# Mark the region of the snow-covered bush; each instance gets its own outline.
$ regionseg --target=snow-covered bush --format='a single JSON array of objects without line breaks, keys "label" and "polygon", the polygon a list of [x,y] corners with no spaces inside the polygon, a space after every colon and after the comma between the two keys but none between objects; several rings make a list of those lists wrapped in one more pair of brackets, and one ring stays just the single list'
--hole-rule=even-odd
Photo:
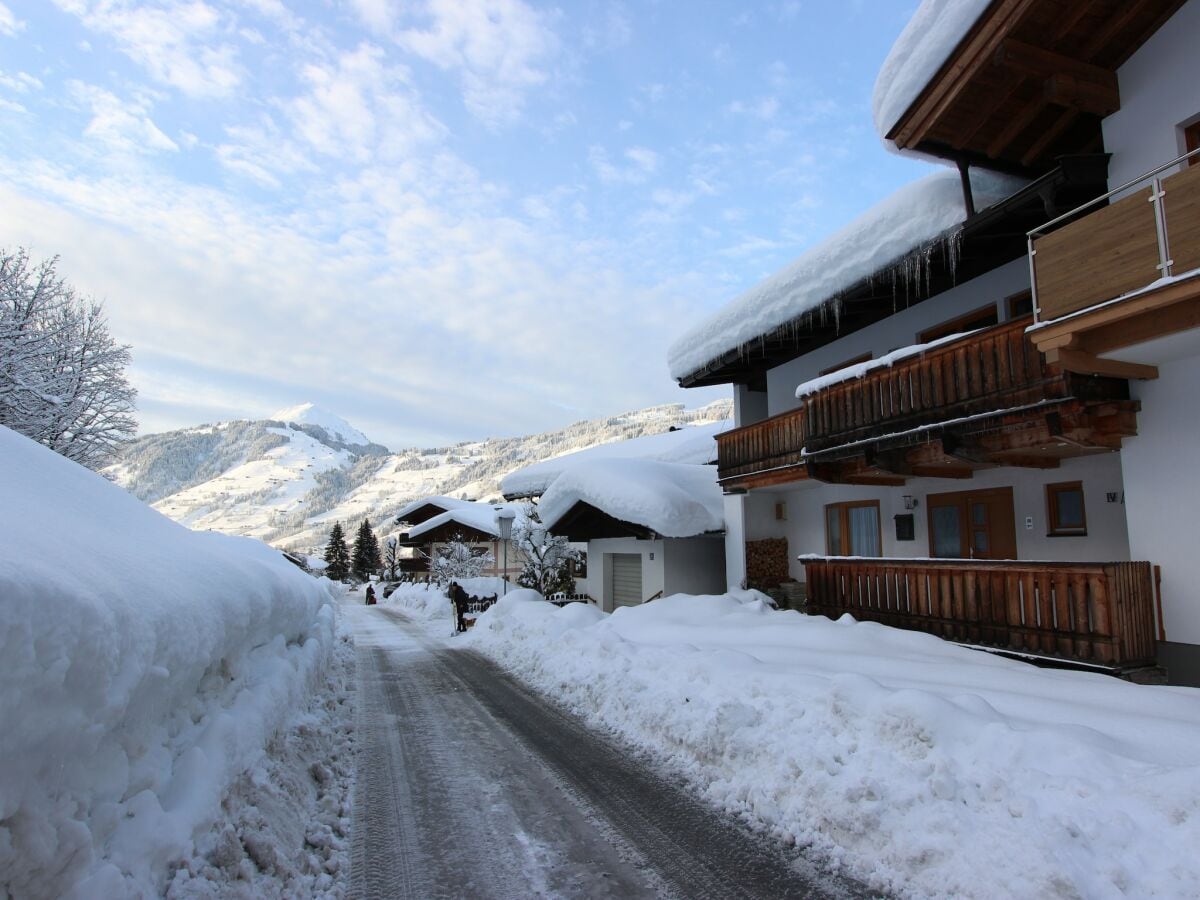
[{"label": "snow-covered bush", "polygon": [[[0,428],[0,661],[0,897],[116,897],[160,895],[171,862],[190,857],[195,839],[209,829],[232,782],[262,759],[266,745],[320,679],[332,645],[334,614],[327,583],[307,576],[276,551],[256,541],[188,530],[154,511],[119,487],[5,428]],[[63,546],[85,548],[87,552],[63,554]]]},{"label": "snow-covered bush", "polygon": [[480,577],[485,569],[494,565],[494,555],[489,551],[473,547],[460,534],[456,534],[450,541],[436,548],[430,559],[431,578],[437,585],[444,586],[453,581]]},{"label": "snow-covered bush", "polygon": [[574,579],[569,570],[569,563],[579,560],[579,552],[570,546],[566,537],[553,535],[544,526],[538,514],[536,505],[529,503],[524,508],[523,513],[513,530],[513,543],[524,559],[523,568],[516,582],[522,587],[533,589],[546,596],[559,592],[574,593],[575,589]]}]

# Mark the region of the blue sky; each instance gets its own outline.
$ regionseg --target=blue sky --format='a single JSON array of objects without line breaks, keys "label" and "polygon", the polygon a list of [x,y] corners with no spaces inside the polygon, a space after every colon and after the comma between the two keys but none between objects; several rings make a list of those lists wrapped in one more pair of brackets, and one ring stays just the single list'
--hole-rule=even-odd
[{"label": "blue sky", "polygon": [[707,403],[728,390],[681,391],[666,374],[665,349],[679,333],[929,167],[885,153],[870,123],[870,96],[877,70],[915,4],[847,1],[836,3],[575,2],[550,5],[509,0],[157,0],[0,1],[0,245],[61,257],[60,272],[82,290],[104,300],[115,335],[133,346],[142,430],[152,431],[226,418],[263,416],[280,407],[311,400],[343,416],[376,440],[396,447],[528,432],[661,402]]}]

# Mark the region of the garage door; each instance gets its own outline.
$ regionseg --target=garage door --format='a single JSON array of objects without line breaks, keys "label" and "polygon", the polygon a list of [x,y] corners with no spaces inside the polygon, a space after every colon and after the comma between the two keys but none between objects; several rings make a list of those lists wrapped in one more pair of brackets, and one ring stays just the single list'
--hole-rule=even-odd
[{"label": "garage door", "polygon": [[638,554],[613,554],[613,594],[614,606],[628,606],[641,604],[643,600],[642,585],[642,556]]}]

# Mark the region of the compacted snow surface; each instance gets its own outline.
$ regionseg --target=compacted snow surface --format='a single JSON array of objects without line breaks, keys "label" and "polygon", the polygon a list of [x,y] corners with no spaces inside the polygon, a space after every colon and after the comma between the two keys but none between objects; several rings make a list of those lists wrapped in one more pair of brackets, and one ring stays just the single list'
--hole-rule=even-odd
[{"label": "compacted snow surface", "polygon": [[[608,615],[581,603],[558,609],[528,591],[516,591],[482,616],[468,636],[454,643],[478,650],[616,737],[648,751],[685,777],[711,802],[800,845],[879,889],[911,897],[1192,897],[1200,881],[1200,690],[1134,685],[1101,675],[1045,670],[880,625],[773,611],[753,592],[711,597],[673,596]],[[448,604],[422,587],[405,587],[391,599],[440,632],[449,625]]]},{"label": "compacted snow surface", "polygon": [[222,814],[221,806],[236,781],[263,763],[268,744],[285,730],[324,680],[334,636],[334,612],[328,588],[285,561],[279,552],[253,540],[192,532],[146,506],[117,486],[0,426],[0,724],[0,897],[152,897],[163,892],[170,867],[190,858]]}]

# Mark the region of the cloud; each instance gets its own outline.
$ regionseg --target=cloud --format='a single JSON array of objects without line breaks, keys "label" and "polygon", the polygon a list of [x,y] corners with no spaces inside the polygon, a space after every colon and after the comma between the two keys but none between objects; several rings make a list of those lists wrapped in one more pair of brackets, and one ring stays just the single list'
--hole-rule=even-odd
[{"label": "cloud", "polygon": [[125,153],[177,152],[179,146],[157,127],[149,116],[149,103],[144,99],[122,100],[107,90],[77,81],[68,83],[68,89],[73,98],[91,113],[91,118],[83,131],[84,137],[114,151]]},{"label": "cloud", "polygon": [[589,161],[601,181],[612,184],[620,183],[639,184],[644,182],[657,171],[659,164],[659,155],[649,148],[638,146],[627,148],[622,155],[629,161],[630,165],[617,165],[611,162],[605,149],[597,145],[589,147]]},{"label": "cloud", "polygon": [[157,81],[194,97],[219,97],[228,95],[242,82],[243,70],[237,60],[236,47],[220,38],[233,25],[222,13],[202,0],[159,0],[154,4],[136,5],[126,0],[53,0],[59,7],[78,18],[89,30],[112,38],[121,52],[140,65]]},{"label": "cloud", "polygon": [[0,3],[0,35],[13,36],[24,29],[25,25],[23,21],[17,19],[7,5]]},{"label": "cloud", "polygon": [[773,119],[779,110],[781,103],[774,97],[765,97],[755,101],[735,101],[728,105],[727,110],[731,113],[739,115],[745,115],[765,121]]},{"label": "cloud", "polygon": [[417,57],[458,76],[466,109],[479,120],[493,128],[510,124],[520,117],[528,92],[548,82],[550,66],[560,50],[560,42],[546,16],[521,0],[430,0],[404,5],[388,0],[350,0],[362,21],[378,34],[390,36],[397,45]]}]

